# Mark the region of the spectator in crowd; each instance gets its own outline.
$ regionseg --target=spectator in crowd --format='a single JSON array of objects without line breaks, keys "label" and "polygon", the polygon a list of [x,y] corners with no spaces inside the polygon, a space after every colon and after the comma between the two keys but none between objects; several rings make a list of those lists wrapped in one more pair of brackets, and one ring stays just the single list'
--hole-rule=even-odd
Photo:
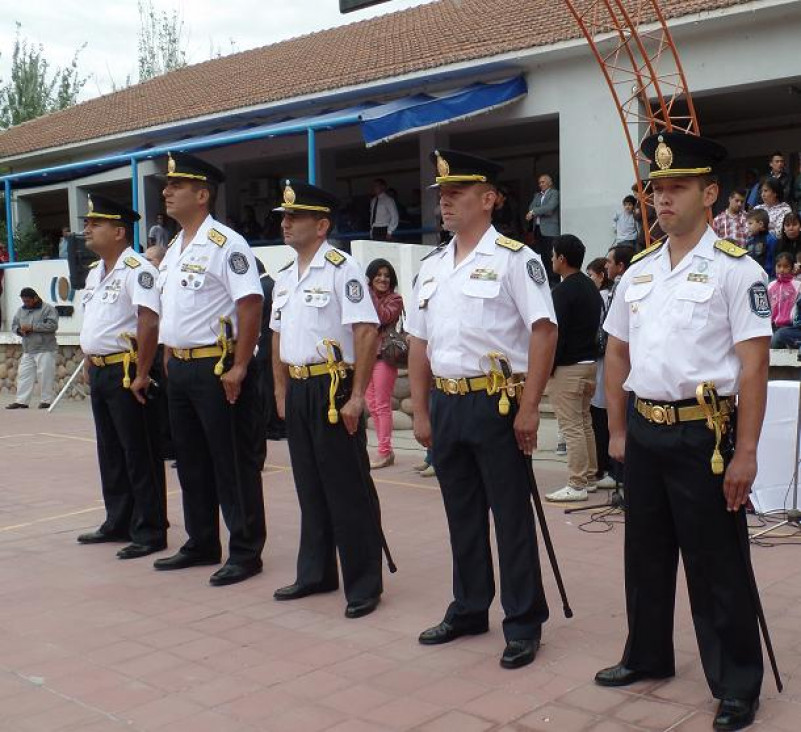
[{"label": "spectator in crowd", "polygon": [[771,349],[794,349],[801,348],[801,294],[799,294],[792,311],[791,316],[791,325],[782,327],[775,331],[771,340]]},{"label": "spectator in crowd", "polygon": [[159,244],[152,244],[146,248],[144,254],[145,258],[157,269],[158,269],[167,251],[167,247]]},{"label": "spectator in crowd", "polygon": [[614,296],[614,292],[621,278],[630,265],[634,252],[631,247],[625,245],[621,246],[613,246],[608,251],[606,261],[606,272],[608,277],[612,283],[609,300]]},{"label": "spectator in crowd", "polygon": [[169,242],[170,238],[169,232],[165,225],[165,219],[163,214],[160,213],[156,215],[156,222],[150,229],[148,233],[148,245],[157,245],[166,248]]},{"label": "spectator in crowd", "polygon": [[387,192],[387,183],[383,178],[378,178],[373,181],[372,196],[370,204],[370,239],[378,241],[387,241],[391,239],[399,224],[399,215],[396,202]]},{"label": "spectator in crowd", "polygon": [[727,209],[718,214],[713,220],[712,227],[717,235],[722,239],[728,240],[744,248],[746,244],[747,235],[746,214],[744,207],[746,192],[742,189],[738,189],[731,192],[729,196]]},{"label": "spectator in crowd", "polygon": [[49,408],[54,393],[57,344],[55,333],[58,326],[58,314],[54,306],[43,302],[34,289],[27,287],[22,289],[20,295],[23,305],[14,316],[11,331],[22,337],[22,356],[18,367],[16,400],[5,408],[10,409],[27,409],[32,395],[37,377],[41,391],[40,409]]},{"label": "spectator in crowd", "polygon": [[379,335],[378,352],[366,393],[367,404],[375,425],[378,441],[378,458],[370,463],[372,469],[384,468],[394,464],[395,457],[392,447],[392,436],[393,420],[391,400],[398,371],[397,366],[383,359],[383,348],[387,332],[396,327],[403,311],[403,301],[400,295],[395,292],[398,282],[396,273],[392,265],[386,259],[375,259],[368,265],[366,273],[369,289],[379,320]]},{"label": "spectator in crowd", "polygon": [[775,178],[767,178],[762,186],[761,193],[763,202],[755,207],[755,209],[763,209],[769,214],[769,230],[777,239],[781,234],[781,227],[784,216],[792,211],[791,207],[782,199],[783,193],[782,185],[779,180]]},{"label": "spectator in crowd", "polygon": [[801,213],[801,155],[799,155],[799,167],[792,186],[790,197],[787,202],[793,206],[795,210]]},{"label": "spectator in crowd", "polygon": [[796,213],[787,213],[783,220],[781,237],[777,244],[777,251],[791,253],[794,265],[794,273],[797,273],[801,267],[801,217]]},{"label": "spectator in crowd", "polygon": [[[645,206],[648,219],[647,226],[643,225],[642,206],[636,206],[633,213],[638,226],[638,234],[635,252],[642,251],[646,246],[646,230],[650,231],[650,244],[663,238],[664,234],[658,223],[656,213],[651,202],[646,197]],[[641,194],[637,184],[632,184],[632,192],[637,200]]]},{"label": "spectator in crowd", "polygon": [[628,195],[622,200],[623,209],[614,214],[613,221],[613,225],[615,232],[614,244],[635,247],[638,239],[638,224],[634,214],[637,202],[636,198],[632,195]]},{"label": "spectator in crowd", "polygon": [[751,189],[747,200],[749,208],[757,207],[761,200],[764,201],[761,197],[764,183],[769,180],[774,180],[779,184],[778,201],[787,201],[791,200],[792,190],[792,178],[785,168],[785,160],[783,154],[778,151],[773,153],[769,160],[769,171],[768,175],[761,178]]},{"label": "spectator in crowd", "polygon": [[555,188],[552,176],[548,174],[541,174],[538,179],[539,192],[533,197],[526,215],[526,220],[532,222],[534,235],[534,251],[538,253],[545,267],[551,287],[555,285],[559,279],[552,270],[552,254],[554,238],[560,235],[560,202],[559,191]]},{"label": "spectator in crowd", "polygon": [[747,223],[748,237],[746,241],[746,248],[750,256],[754,259],[772,276],[773,262],[777,240],[775,236],[769,232],[769,213],[760,207],[747,212]]},{"label": "spectator in crowd", "polygon": [[601,322],[602,300],[597,287],[581,270],[586,248],[577,237],[567,234],[556,238],[552,257],[554,273],[563,279],[552,291],[558,326],[558,337],[552,374],[549,384],[549,396],[567,443],[568,482],[565,487],[546,496],[549,501],[582,501],[587,499],[587,494],[596,488],[598,470],[595,441],[590,412],[590,403],[595,390],[596,362],[598,355],[598,330]]},{"label": "spectator in crowd", "polygon": [[509,189],[505,186],[499,186],[497,191],[498,195],[493,212],[492,221],[493,225],[501,234],[514,239],[520,239],[520,231],[517,218],[517,213],[510,197]]},{"label": "spectator in crowd", "polygon": [[61,237],[58,244],[58,258],[66,260],[69,254],[69,238],[71,234],[70,227],[68,226],[63,226],[61,233]]},{"label": "spectator in crowd", "polygon": [[598,359],[596,363],[596,389],[591,401],[590,408],[591,418],[596,447],[597,471],[598,487],[605,488],[614,488],[616,484],[615,480],[612,476],[612,460],[608,453],[609,442],[608,419],[606,408],[604,385],[604,356],[606,344],[606,334],[601,327],[607,311],[611,293],[612,283],[606,271],[607,259],[600,257],[593,260],[587,265],[586,272],[598,289],[602,299],[601,321],[598,333]]},{"label": "spectator in crowd", "polygon": [[239,231],[246,241],[251,242],[260,239],[262,235],[262,228],[256,217],[255,210],[252,205],[245,205],[243,209],[244,213],[244,217],[240,227]]},{"label": "spectator in crowd", "polygon": [[793,310],[801,289],[801,282],[793,277],[794,257],[788,252],[781,252],[776,256],[775,265],[776,279],[768,286],[768,292],[771,308],[771,318],[774,330],[792,325]]}]

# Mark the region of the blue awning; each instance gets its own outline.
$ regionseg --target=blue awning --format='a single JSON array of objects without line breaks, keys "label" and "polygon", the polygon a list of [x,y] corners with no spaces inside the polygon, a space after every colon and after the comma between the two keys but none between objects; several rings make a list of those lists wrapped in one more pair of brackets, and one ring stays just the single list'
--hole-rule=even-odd
[{"label": "blue awning", "polygon": [[408,134],[417,132],[492,111],[522,98],[527,94],[527,85],[524,77],[519,76],[509,80],[493,83],[476,83],[461,89],[439,95],[419,94],[379,105],[360,113],[360,123],[362,135],[368,147]]}]

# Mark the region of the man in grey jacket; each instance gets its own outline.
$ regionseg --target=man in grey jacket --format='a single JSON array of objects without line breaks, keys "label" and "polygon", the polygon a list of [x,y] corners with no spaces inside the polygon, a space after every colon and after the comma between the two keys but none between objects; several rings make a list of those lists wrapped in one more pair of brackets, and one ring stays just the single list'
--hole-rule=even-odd
[{"label": "man in grey jacket", "polygon": [[23,304],[14,316],[11,331],[22,337],[22,356],[18,367],[16,400],[5,408],[10,409],[28,408],[37,377],[40,385],[41,393],[40,409],[49,408],[54,393],[57,344],[55,333],[58,326],[58,314],[54,306],[44,303],[33,288],[23,288],[20,294]]},{"label": "man in grey jacket", "polygon": [[532,221],[535,242],[532,248],[539,254],[545,267],[551,287],[554,287],[561,279],[553,274],[551,261],[553,246],[553,240],[560,235],[560,213],[559,192],[554,186],[553,178],[548,174],[541,174],[538,179],[539,192],[535,194],[529,206],[526,216],[526,221]]}]

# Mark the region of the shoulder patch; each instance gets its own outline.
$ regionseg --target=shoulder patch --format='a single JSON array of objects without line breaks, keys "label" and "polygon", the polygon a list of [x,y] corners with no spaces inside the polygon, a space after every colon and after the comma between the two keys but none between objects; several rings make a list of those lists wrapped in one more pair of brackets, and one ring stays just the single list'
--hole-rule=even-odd
[{"label": "shoulder patch", "polygon": [[208,231],[207,238],[219,247],[223,247],[227,240],[227,237],[215,229],[213,228]]},{"label": "shoulder patch", "polygon": [[732,257],[739,258],[747,254],[747,250],[727,240],[717,240],[714,245],[715,249],[717,249]]},{"label": "shoulder patch", "polygon": [[501,235],[496,240],[497,245],[508,249],[516,252],[520,250],[525,247],[525,244],[505,236]]},{"label": "shoulder patch", "polygon": [[661,240],[640,252],[632,257],[631,264],[641,260],[653,253],[659,250],[664,244],[664,240]]},{"label": "shoulder patch", "polygon": [[282,272],[292,267],[295,261],[296,260],[290,260],[278,270],[278,272]]},{"label": "shoulder patch", "polygon": [[769,318],[772,312],[771,305],[766,285],[762,282],[755,282],[750,287],[748,291],[749,302],[751,311],[759,317],[765,318]]},{"label": "shoulder patch", "polygon": [[547,280],[547,275],[541,263],[536,258],[532,257],[526,264],[526,269],[529,277],[536,285],[543,285]]},{"label": "shoulder patch", "polygon": [[346,261],[346,257],[341,253],[334,249],[332,249],[325,253],[325,259],[334,265],[338,267],[342,265]]},{"label": "shoulder patch", "polygon": [[180,231],[178,235],[177,233],[169,242],[166,248],[168,248],[168,250],[177,239],[180,234]]},{"label": "shoulder patch", "polygon": [[133,269],[137,268],[141,266],[141,263],[136,257],[130,256],[123,260],[125,265]]},{"label": "shoulder patch", "polygon": [[424,261],[438,253],[442,253],[444,249],[447,245],[446,243],[442,243],[422,257],[420,261]]},{"label": "shoulder patch", "polygon": [[101,261],[102,260],[98,259],[89,264],[88,267],[89,269],[93,269],[99,266]]}]

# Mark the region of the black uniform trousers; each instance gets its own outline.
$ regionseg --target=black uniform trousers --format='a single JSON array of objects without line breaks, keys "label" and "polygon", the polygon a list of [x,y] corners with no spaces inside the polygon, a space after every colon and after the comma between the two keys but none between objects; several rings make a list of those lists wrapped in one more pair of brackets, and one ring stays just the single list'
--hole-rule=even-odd
[{"label": "black uniform trousers", "polygon": [[[91,365],[89,372],[91,404],[96,428],[98,458],[106,519],[100,528],[101,532],[123,538],[129,536],[133,542],[145,545],[165,543],[167,530],[165,473],[158,446],[159,418],[157,405],[152,402],[142,406],[122,384],[124,374],[122,364],[101,367]],[[131,379],[135,378],[135,365],[130,368]]]},{"label": "black uniform trousers", "polygon": [[506,640],[538,639],[549,613],[543,588],[526,460],[530,459],[519,450],[513,430],[514,415],[500,416],[498,409],[499,397],[480,392],[457,396],[434,391],[431,402],[433,459],[442,492],[449,528],[453,559],[453,599],[444,620],[460,628],[475,629],[486,626],[489,608],[496,592],[490,542],[489,509],[493,516],[498,549],[501,585],[501,601],[505,614],[503,629]]},{"label": "black uniform trousers", "polygon": [[229,532],[229,563],[247,566],[261,566],[261,555],[266,539],[265,515],[261,473],[264,446],[262,417],[255,366],[251,361],[235,406],[228,403],[219,377],[213,373],[217,357],[183,361],[172,357],[169,362],[168,385],[170,421],[182,492],[185,526],[189,539],[180,551],[209,558],[220,558],[219,515],[220,508]]},{"label": "black uniform trousers", "polygon": [[[301,511],[300,545],[297,562],[297,583],[304,586],[321,585],[333,589],[338,586],[336,554],[339,553],[345,596],[349,602],[356,602],[379,596],[382,592],[382,551],[379,530],[380,512],[377,493],[370,474],[364,418],[354,436],[348,434],[341,420],[332,426],[328,419],[330,377],[324,375],[303,380],[290,379],[286,398],[286,426],[290,458]],[[350,397],[351,377],[340,382],[335,406],[340,409]]]},{"label": "black uniform trousers", "polygon": [[624,472],[626,519],[625,552],[626,596],[629,632],[622,662],[627,668],[658,674],[674,673],[673,623],[678,556],[681,550],[698,646],[707,681],[715,698],[757,698],[764,671],[756,611],[749,585],[750,559],[745,511],[727,512],[723,490],[723,475],[713,475],[710,464],[715,438],[703,420],[667,426],[650,423],[636,413],[629,417]]}]

